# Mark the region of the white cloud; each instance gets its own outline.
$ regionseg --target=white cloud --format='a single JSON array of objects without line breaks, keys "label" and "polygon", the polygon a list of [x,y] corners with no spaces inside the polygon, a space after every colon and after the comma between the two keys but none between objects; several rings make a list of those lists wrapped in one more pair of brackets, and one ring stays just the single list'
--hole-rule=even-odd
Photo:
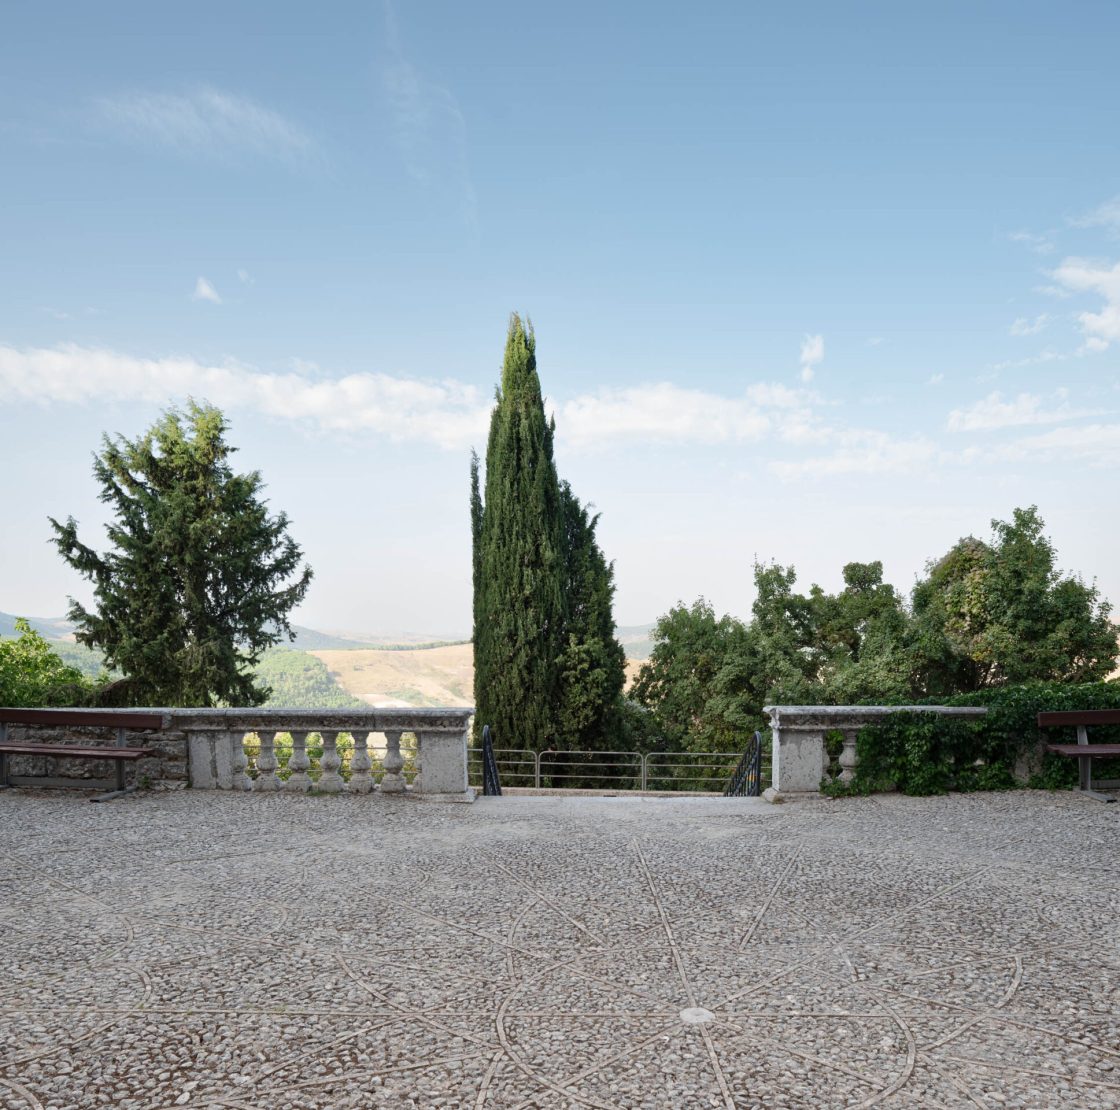
[{"label": "white cloud", "polygon": [[255,281],[246,269],[237,269],[237,276],[240,283],[244,285],[252,285]]},{"label": "white cloud", "polygon": [[194,291],[191,295],[191,299],[197,301],[205,301],[216,304],[222,304],[222,299],[212,284],[204,276],[199,276],[197,280]]},{"label": "white cloud", "polygon": [[857,429],[833,434],[840,442],[840,446],[832,452],[794,461],[772,461],[768,468],[779,478],[790,481],[855,474],[894,474],[928,468],[937,459],[938,453],[934,443],[922,436],[899,440],[884,432]]},{"label": "white cloud", "polygon": [[126,137],[143,141],[153,141],[184,154],[221,154],[247,150],[262,156],[283,160],[305,159],[316,151],[316,143],[305,131],[279,114],[244,97],[205,86],[187,94],[135,93],[97,100],[96,108],[101,121]]},{"label": "white cloud", "polygon": [[708,444],[751,441],[772,437],[797,442],[815,422],[811,409],[815,395],[776,384],[759,383],[749,386],[741,397],[733,397],[679,387],[671,383],[664,382],[628,388],[604,389],[562,403],[558,423],[565,440],[583,447],[629,441]]},{"label": "white cloud", "polygon": [[1051,253],[1055,248],[1051,233],[1034,233],[1023,230],[1009,233],[1008,237],[1010,241],[1023,244],[1036,253],[1041,254]]},{"label": "white cloud", "polygon": [[1036,334],[1042,331],[1052,319],[1048,313],[1043,313],[1030,320],[1024,317],[1017,318],[1009,328],[1009,334],[1016,336],[1027,336]]},{"label": "white cloud", "polygon": [[823,336],[819,334],[813,335],[806,334],[802,342],[800,351],[801,379],[806,382],[811,381],[815,373],[814,368],[822,362],[824,357],[824,345]]},{"label": "white cloud", "polygon": [[1079,218],[1070,221],[1075,227],[1104,227],[1120,231],[1120,195],[1117,195]]},{"label": "white cloud", "polygon": [[992,458],[1001,461],[1042,461],[1068,464],[1075,461],[1094,467],[1114,467],[1120,465],[1120,423],[1058,427],[1046,432],[1022,438],[1011,443],[1003,445],[992,452]]},{"label": "white cloud", "polygon": [[1005,401],[1001,392],[994,392],[965,409],[956,409],[950,412],[947,423],[948,430],[958,432],[985,431],[1017,426],[1052,423],[1098,414],[1098,410],[1080,410],[1072,408],[1068,402],[1068,390],[1058,389],[1049,398],[1025,392]]},{"label": "white cloud", "polygon": [[875,336],[867,338],[867,346],[876,347],[882,345],[885,341],[884,337],[880,336]]},{"label": "white cloud", "polygon": [[1120,340],[1120,262],[1110,267],[1106,262],[1071,257],[1064,260],[1060,266],[1053,272],[1052,277],[1070,291],[1095,293],[1104,299],[1104,304],[1099,312],[1084,312],[1079,314],[1078,319],[1084,333],[1088,337],[1095,336],[1106,343]]},{"label": "white cloud", "polygon": [[942,384],[945,377],[944,373],[936,373],[931,375],[927,382],[927,385],[934,386]]},{"label": "white cloud", "polygon": [[475,388],[452,380],[434,382],[370,373],[353,373],[337,379],[311,379],[296,373],[270,373],[239,365],[208,366],[186,357],[146,359],[70,344],[52,348],[17,349],[0,345],[0,400],[79,404],[104,401],[137,401],[166,405],[180,402],[189,396],[207,400],[224,409],[240,410],[311,425],[325,431],[374,433],[395,441],[421,441],[449,449],[464,447],[484,439],[490,404]]}]

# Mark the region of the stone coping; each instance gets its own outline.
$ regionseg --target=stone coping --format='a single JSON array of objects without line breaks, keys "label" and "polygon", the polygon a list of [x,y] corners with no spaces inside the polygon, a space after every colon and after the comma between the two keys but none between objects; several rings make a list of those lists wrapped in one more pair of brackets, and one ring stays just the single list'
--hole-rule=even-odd
[{"label": "stone coping", "polygon": [[763,707],[763,711],[770,715],[772,721],[784,726],[802,723],[817,724],[832,722],[874,722],[894,714],[905,712],[916,713],[927,713],[956,718],[980,718],[987,714],[986,707],[961,707],[937,705],[859,706],[813,706],[771,705]]}]

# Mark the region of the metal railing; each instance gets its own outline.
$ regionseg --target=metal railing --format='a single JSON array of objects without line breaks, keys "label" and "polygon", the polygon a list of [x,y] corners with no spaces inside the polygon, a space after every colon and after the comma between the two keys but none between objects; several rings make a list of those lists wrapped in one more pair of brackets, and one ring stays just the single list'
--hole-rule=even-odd
[{"label": "metal railing", "polygon": [[[528,749],[502,749],[491,746],[497,776],[505,787],[636,791],[725,793],[729,780],[743,760],[742,753],[697,752],[545,751],[538,753]],[[486,767],[484,743],[468,749],[468,777],[471,784],[486,787]],[[762,748],[758,746],[758,782],[762,772]]]},{"label": "metal railing", "polygon": [[761,795],[761,762],[763,742],[761,732],[756,731],[738,763],[724,792],[725,796],[742,797],[756,797]]},{"label": "metal railing", "polygon": [[483,792],[485,796],[498,796],[502,794],[499,775],[493,747],[490,726],[486,725],[483,729],[482,742],[482,766]]}]

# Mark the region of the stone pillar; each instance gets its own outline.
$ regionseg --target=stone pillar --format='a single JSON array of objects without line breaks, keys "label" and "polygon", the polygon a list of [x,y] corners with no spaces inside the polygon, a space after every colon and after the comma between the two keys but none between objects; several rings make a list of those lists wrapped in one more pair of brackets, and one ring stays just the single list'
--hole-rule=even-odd
[{"label": "stone pillar", "polygon": [[820,788],[825,757],[824,729],[818,726],[792,728],[781,724],[781,707],[765,707],[771,718],[773,743],[772,754],[772,785],[780,794],[817,793]]},{"label": "stone pillar", "polygon": [[187,738],[189,773],[191,786],[196,789],[232,789],[234,785],[233,747],[230,732],[222,730],[188,731]]},{"label": "stone pillar", "polygon": [[445,798],[459,798],[465,801],[474,801],[474,791],[468,787],[467,758],[467,734],[465,730],[461,732],[433,731],[417,731],[418,753],[422,761],[422,770],[419,789],[413,788],[418,795]]}]

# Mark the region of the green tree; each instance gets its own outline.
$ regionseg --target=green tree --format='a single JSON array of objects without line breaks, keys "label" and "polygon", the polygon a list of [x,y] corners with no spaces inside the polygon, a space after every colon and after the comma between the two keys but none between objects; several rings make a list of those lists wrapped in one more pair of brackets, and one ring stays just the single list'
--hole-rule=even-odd
[{"label": "green tree", "polygon": [[1035,506],[1014,510],[1011,522],[992,520],[993,536],[990,544],[968,536],[928,568],[927,576],[913,591],[915,669],[919,688],[931,694],[953,693],[1030,680],[1086,682],[1102,679],[1114,668],[1118,654],[1116,629],[1110,620],[1111,606],[1100,598],[1097,588],[1057,569],[1055,551]]},{"label": "green tree", "polygon": [[48,707],[79,704],[86,700],[93,689],[93,684],[77,669],[66,664],[51,648],[47,641],[23,619],[16,619],[17,638],[0,640],[0,705],[12,707]]},{"label": "green tree", "polygon": [[472,464],[472,528],[475,542],[474,563],[475,704],[478,721],[491,726],[501,746],[541,749],[557,747],[558,723],[556,711],[560,689],[557,663],[564,646],[565,601],[563,591],[565,569],[560,490],[553,458],[553,425],[546,419],[536,365],[534,332],[514,313],[509,323],[501,381],[491,419],[486,456],[485,496],[480,495],[477,459]]},{"label": "green tree", "polygon": [[514,313],[509,324],[502,375],[488,437],[483,495],[478,456],[472,456],[470,502],[474,607],[475,699],[478,722],[491,725],[500,746],[540,749],[608,749],[621,728],[621,694],[625,679],[623,648],[615,639],[612,609],[614,591],[613,566],[606,561],[596,541],[597,520],[557,476],[553,455],[554,424],[545,417],[532,328]]},{"label": "green tree", "polygon": [[103,437],[101,452],[94,455],[94,474],[115,519],[106,528],[112,548],[102,555],[80,541],[73,517],[62,524],[52,518],[53,541],[65,560],[93,583],[95,606],[91,611],[72,599],[68,617],[77,625],[77,641],[103,650],[107,664],[123,673],[121,700],[134,704],[162,704],[174,706],[258,705],[268,697],[268,689],[255,681],[254,671],[263,650],[292,633],[287,614],[304,597],[312,576],[289,532],[286,514],[268,515],[259,473],[235,474],[228,460],[234,449],[225,442],[226,422],[219,409],[190,402],[186,413],[171,409],[137,440]]},{"label": "green tree", "polygon": [[563,529],[565,622],[565,641],[558,661],[559,695],[557,706],[559,747],[576,750],[615,749],[620,740],[622,691],[625,684],[625,652],[615,636],[613,613],[614,582],[613,565],[607,562],[596,540],[597,519],[578,500],[566,481],[560,487]]}]

